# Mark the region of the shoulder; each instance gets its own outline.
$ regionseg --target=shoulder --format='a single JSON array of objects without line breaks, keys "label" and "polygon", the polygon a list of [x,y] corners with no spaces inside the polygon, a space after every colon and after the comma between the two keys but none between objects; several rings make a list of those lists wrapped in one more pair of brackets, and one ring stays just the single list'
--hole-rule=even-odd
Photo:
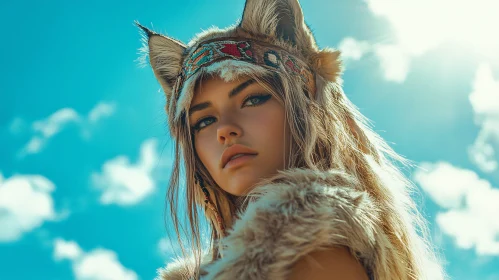
[{"label": "shoulder", "polygon": [[329,280],[341,279],[344,280],[367,280],[368,277],[363,267],[359,262],[349,251],[346,247],[336,247],[319,251],[315,251],[301,258],[292,266],[288,280],[309,279],[322,280],[320,279]]},{"label": "shoulder", "polygon": [[256,188],[249,195],[251,202],[235,223],[226,238],[221,240],[224,251],[221,259],[208,266],[208,279],[286,279],[290,272],[290,267],[305,256],[332,246],[343,246],[348,248],[369,272],[374,264],[378,239],[387,240],[378,236],[383,231],[379,226],[378,210],[376,205],[367,193],[363,191],[354,178],[340,171],[330,171],[324,172],[300,169],[284,171],[274,180]]}]

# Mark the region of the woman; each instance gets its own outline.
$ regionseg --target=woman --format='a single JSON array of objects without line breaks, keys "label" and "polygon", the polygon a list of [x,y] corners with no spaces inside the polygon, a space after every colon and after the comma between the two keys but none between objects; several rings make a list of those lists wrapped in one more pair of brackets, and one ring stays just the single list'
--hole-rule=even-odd
[{"label": "woman", "polygon": [[[240,24],[226,29],[212,29],[200,34],[186,46],[178,41],[156,33],[140,25],[145,35],[144,51],[148,54],[151,66],[166,95],[169,127],[176,144],[176,156],[168,193],[175,229],[181,243],[177,204],[182,158],[185,175],[187,206],[190,228],[191,252],[186,252],[181,242],[183,256],[159,271],[158,279],[442,279],[434,256],[426,241],[424,224],[408,195],[411,185],[391,161],[404,162],[387,144],[366,125],[366,120],[348,100],[341,88],[339,51],[319,48],[305,22],[298,0],[247,0]],[[212,231],[208,252],[202,252],[197,207],[201,207]]]}]

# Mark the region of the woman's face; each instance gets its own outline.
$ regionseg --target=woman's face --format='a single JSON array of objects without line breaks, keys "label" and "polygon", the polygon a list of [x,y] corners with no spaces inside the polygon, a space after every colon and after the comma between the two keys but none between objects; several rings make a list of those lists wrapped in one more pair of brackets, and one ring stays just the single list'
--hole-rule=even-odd
[{"label": "woman's face", "polygon": [[[241,195],[261,179],[272,176],[285,167],[285,151],[287,151],[289,137],[285,133],[285,116],[283,105],[257,82],[251,79],[242,77],[232,82],[226,82],[219,77],[214,77],[202,81],[195,91],[189,112],[189,118],[194,136],[194,146],[199,158],[217,184],[228,193],[235,195]],[[232,150],[236,147],[243,148],[245,153],[256,154],[248,155],[230,161],[224,166],[223,154],[225,150],[233,145]]]}]

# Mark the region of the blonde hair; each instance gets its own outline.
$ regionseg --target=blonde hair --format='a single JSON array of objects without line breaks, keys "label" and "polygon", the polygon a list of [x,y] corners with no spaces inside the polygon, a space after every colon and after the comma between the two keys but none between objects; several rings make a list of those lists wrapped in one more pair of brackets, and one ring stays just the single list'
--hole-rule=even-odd
[{"label": "blonde hair", "polygon": [[[290,145],[288,168],[306,168],[320,170],[341,169],[356,177],[365,191],[369,193],[381,210],[381,219],[382,227],[389,239],[388,243],[393,247],[386,251],[388,263],[375,269],[385,270],[389,269],[393,279],[426,279],[428,260],[437,264],[437,259],[431,248],[425,223],[409,194],[415,190],[414,186],[399,169],[397,165],[406,166],[410,163],[399,155],[378,135],[369,126],[368,121],[346,97],[340,87],[340,83],[329,83],[318,77],[318,85],[317,96],[305,94],[302,86],[286,73],[269,72],[265,75],[250,76],[267,89],[283,104],[292,140]],[[226,229],[230,229],[242,204],[241,200],[219,188],[197,157],[193,145],[193,139],[185,112],[176,124],[175,147],[175,158],[167,195],[174,227],[183,255],[187,256],[180,235],[177,199],[180,183],[181,161],[183,157],[186,180],[186,194],[189,231],[184,231],[192,245],[192,255],[195,261],[196,275],[199,271],[202,253],[198,211],[202,208],[211,230],[209,246],[212,260],[219,258],[218,240],[223,237],[213,212],[207,208],[200,187],[195,185],[194,173],[199,173],[203,179],[212,199],[222,218]],[[433,272],[439,273],[440,267],[435,264]],[[204,74],[198,81],[209,77]]]}]

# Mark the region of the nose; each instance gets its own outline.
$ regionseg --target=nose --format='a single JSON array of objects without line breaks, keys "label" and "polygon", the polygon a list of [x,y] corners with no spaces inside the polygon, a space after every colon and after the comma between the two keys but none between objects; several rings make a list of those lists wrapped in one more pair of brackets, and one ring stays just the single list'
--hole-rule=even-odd
[{"label": "nose", "polygon": [[243,135],[242,130],[239,126],[232,122],[226,122],[224,123],[220,123],[218,128],[217,131],[217,138],[220,143],[224,145],[228,142],[232,142],[234,139],[239,138]]}]

